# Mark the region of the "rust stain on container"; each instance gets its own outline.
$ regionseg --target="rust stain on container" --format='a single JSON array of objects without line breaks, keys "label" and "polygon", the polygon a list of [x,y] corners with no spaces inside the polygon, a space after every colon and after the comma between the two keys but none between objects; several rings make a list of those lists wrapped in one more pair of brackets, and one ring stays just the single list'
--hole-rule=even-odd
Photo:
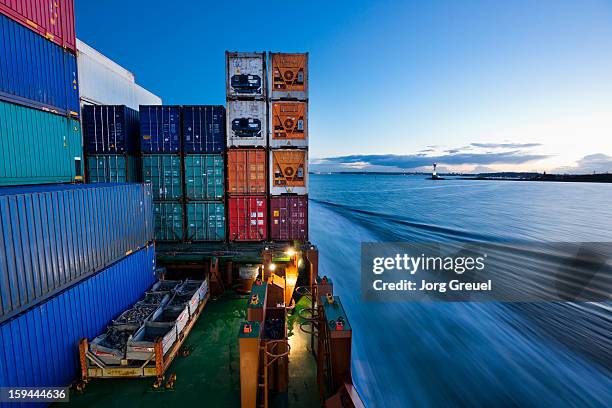
[{"label": "rust stain on container", "polygon": [[229,194],[266,194],[266,151],[262,149],[229,149],[227,161],[228,189]]}]

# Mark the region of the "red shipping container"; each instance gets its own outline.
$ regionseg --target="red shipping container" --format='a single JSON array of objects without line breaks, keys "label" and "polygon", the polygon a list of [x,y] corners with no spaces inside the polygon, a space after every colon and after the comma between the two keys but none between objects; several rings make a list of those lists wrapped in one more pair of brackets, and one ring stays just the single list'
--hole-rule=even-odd
[{"label": "red shipping container", "polygon": [[29,28],[57,44],[72,51],[76,54],[76,38],[75,29],[74,6],[73,0],[0,0],[0,13],[1,13]]},{"label": "red shipping container", "polygon": [[243,196],[239,197],[231,197],[228,199],[229,205],[229,237],[230,241],[263,241],[267,239],[267,205],[265,196]]},{"label": "red shipping container", "polygon": [[308,240],[308,196],[277,196],[270,199],[271,215],[271,239],[274,241],[300,241],[304,242]]}]

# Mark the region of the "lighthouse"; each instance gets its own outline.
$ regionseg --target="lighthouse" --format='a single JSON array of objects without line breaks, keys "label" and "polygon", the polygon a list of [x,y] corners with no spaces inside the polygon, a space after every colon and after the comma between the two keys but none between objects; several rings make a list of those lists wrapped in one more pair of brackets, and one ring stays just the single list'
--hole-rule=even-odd
[{"label": "lighthouse", "polygon": [[435,180],[444,180],[444,178],[438,176],[436,171],[437,163],[433,163],[433,171],[431,177],[428,179]]}]

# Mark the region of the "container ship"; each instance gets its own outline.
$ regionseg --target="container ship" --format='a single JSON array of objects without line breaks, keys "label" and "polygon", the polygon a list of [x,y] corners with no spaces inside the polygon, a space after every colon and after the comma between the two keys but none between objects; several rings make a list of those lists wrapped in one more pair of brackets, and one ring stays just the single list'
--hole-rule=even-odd
[{"label": "container ship", "polygon": [[0,407],[65,402],[73,406],[172,406],[182,404],[253,407],[363,407],[351,377],[351,326],[331,280],[318,270],[318,249],[308,238],[308,53],[225,52],[226,105],[164,105],[160,98],[137,84],[134,75],[75,37],[73,0],[0,1],[0,45],[4,51],[0,64],[0,286]]}]

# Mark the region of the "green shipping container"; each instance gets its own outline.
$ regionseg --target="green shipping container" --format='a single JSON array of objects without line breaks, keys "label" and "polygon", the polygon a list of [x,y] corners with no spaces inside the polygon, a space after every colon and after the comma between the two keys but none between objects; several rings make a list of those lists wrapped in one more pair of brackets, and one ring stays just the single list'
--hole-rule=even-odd
[{"label": "green shipping container", "polygon": [[123,155],[89,155],[86,160],[87,164],[87,170],[86,177],[88,183],[104,183],[127,182],[142,182],[142,168],[138,157]]},{"label": "green shipping container", "polygon": [[224,161],[222,155],[206,154],[194,154],[185,156],[185,174],[186,196],[187,200],[219,200],[224,198]]},{"label": "green shipping container", "polygon": [[181,200],[183,195],[182,188],[182,174],[181,157],[177,155],[159,154],[157,155],[143,155],[142,159],[143,175],[144,183],[152,183],[153,196],[154,200]]},{"label": "green shipping container", "polygon": [[79,122],[73,119],[47,112],[0,101],[0,185],[42,184],[49,183],[64,183],[82,180],[83,171],[81,162],[82,154],[82,142]]},{"label": "green shipping container", "polygon": [[190,202],[186,204],[187,218],[187,228],[186,241],[223,241],[225,238],[225,207],[224,203],[218,202]]},{"label": "green shipping container", "polygon": [[154,202],[153,204],[155,228],[155,239],[158,241],[183,241],[183,208],[181,203],[169,202]]}]

